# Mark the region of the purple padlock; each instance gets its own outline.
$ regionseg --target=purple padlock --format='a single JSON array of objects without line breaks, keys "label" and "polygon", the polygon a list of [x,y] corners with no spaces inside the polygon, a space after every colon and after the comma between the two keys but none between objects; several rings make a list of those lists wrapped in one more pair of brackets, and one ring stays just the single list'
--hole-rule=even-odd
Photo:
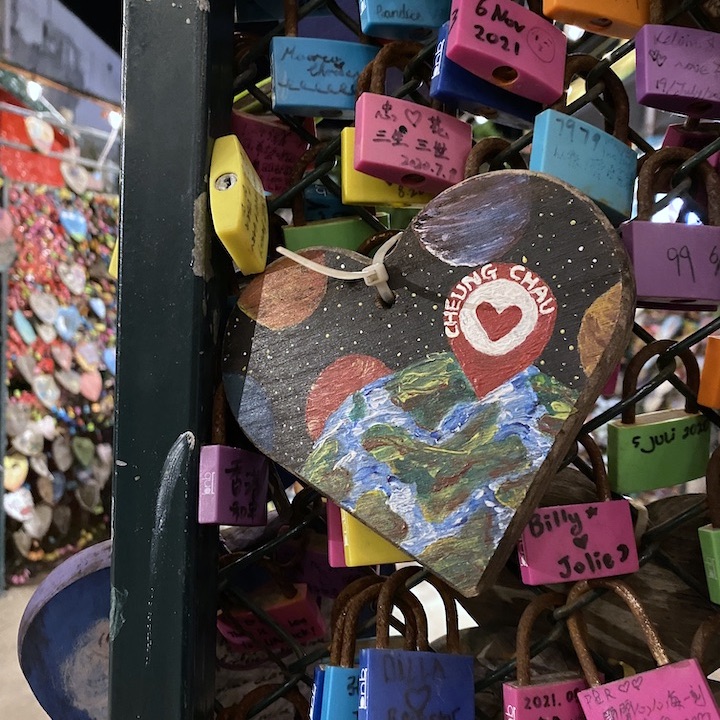
[{"label": "purple padlock", "polygon": [[[662,147],[680,147],[689,148],[697,152],[701,150],[707,145],[720,137],[720,123],[699,123],[696,119],[688,118],[684,124],[670,124],[667,128],[662,141]],[[720,171],[720,150],[707,158],[708,162],[716,171]]]},{"label": "purple padlock", "polygon": [[682,148],[662,148],[649,157],[643,164],[638,179],[638,213],[635,219],[620,226],[619,230],[632,261],[636,282],[638,306],[652,308],[661,307],[678,310],[695,310],[704,305],[715,309],[720,301],[720,178],[706,161],[701,163],[696,170],[702,177],[707,191],[709,225],[693,225],[651,222],[654,193],[653,181],[665,166],[677,167],[694,155],[694,150]]},{"label": "purple padlock", "polygon": [[517,95],[548,105],[556,102],[565,89],[564,78],[567,38],[560,29],[530,10],[510,0],[453,0],[446,52],[447,58],[477,76]]},{"label": "purple padlock", "polygon": [[261,454],[223,445],[209,445],[201,447],[200,458],[198,522],[202,524],[218,524],[240,526],[264,526],[267,522],[267,498],[269,471],[268,459]]},{"label": "purple padlock", "polygon": [[642,27],[635,37],[636,47],[636,93],[638,104],[695,117],[720,118],[720,84],[717,73],[720,48],[720,33],[693,28],[649,24]]}]

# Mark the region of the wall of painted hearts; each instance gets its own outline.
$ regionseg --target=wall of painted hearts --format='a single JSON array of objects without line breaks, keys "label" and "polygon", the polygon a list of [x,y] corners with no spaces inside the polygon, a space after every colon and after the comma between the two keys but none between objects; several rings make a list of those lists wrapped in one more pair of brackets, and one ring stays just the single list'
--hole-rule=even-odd
[{"label": "wall of painted hearts", "polygon": [[17,255],[8,273],[8,332],[7,355],[8,401],[6,420],[8,441],[5,456],[4,501],[7,523],[5,543],[7,582],[16,585],[89,543],[109,537],[110,488],[116,333],[116,287],[107,270],[117,234],[118,196],[87,193],[79,196],[67,189],[9,183],[7,209],[14,223],[13,236]]}]

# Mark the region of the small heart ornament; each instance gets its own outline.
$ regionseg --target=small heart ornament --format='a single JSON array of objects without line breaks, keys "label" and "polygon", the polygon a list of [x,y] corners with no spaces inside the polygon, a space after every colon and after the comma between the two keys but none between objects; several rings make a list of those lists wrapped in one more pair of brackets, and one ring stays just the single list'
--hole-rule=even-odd
[{"label": "small heart ornament", "polygon": [[61,395],[61,392],[52,375],[46,374],[34,376],[32,384],[33,391],[37,397],[47,408],[51,410],[57,406]]},{"label": "small heart ornament", "polygon": [[56,418],[50,415],[44,415],[41,419],[34,422],[34,424],[46,440],[53,440],[57,434],[57,422]]},{"label": "small heart ornament", "polygon": [[91,402],[95,402],[99,399],[102,392],[103,385],[102,376],[98,370],[93,370],[95,371],[86,372],[81,375],[80,382],[80,391],[83,396]]},{"label": "small heart ornament", "polygon": [[71,445],[73,453],[81,465],[87,468],[91,463],[95,453],[95,446],[91,439],[86,437],[76,436],[72,438]]},{"label": "small heart ornament", "polygon": [[52,442],[52,454],[54,462],[58,469],[63,473],[71,468],[73,461],[73,455],[69,440],[65,435],[60,435]]},{"label": "small heart ornament", "polygon": [[81,507],[90,512],[96,515],[102,513],[103,509],[100,500],[100,488],[93,480],[77,487],[74,494]]},{"label": "small heart ornament", "polygon": [[88,304],[93,312],[103,321],[107,312],[103,299],[98,297],[93,297],[88,300]]},{"label": "small heart ornament", "polygon": [[49,529],[52,522],[53,511],[51,506],[43,503],[35,506],[34,510],[30,518],[23,523],[23,528],[30,537],[40,540],[45,536]]},{"label": "small heart ornament", "polygon": [[[464,594],[472,597],[494,582],[629,340],[633,319],[634,285],[628,258],[615,230],[594,204],[571,186],[539,173],[509,169],[470,178],[440,193],[415,217],[384,261],[395,300],[389,307],[379,302],[377,290],[359,282],[327,278],[284,257],[268,266],[264,273],[246,281],[225,332],[223,373],[227,398],[242,429],[257,449],[311,485]],[[302,254],[330,268],[360,271],[372,262],[364,256],[342,249],[310,248]]]},{"label": "small heart ornament", "polygon": [[62,161],[60,164],[60,170],[67,186],[74,192],[79,195],[84,194],[87,190],[89,179],[88,171],[84,167],[72,162]]},{"label": "small heart ornament", "polygon": [[113,348],[105,348],[103,351],[103,361],[108,371],[111,375],[115,376],[116,372],[116,350],[113,346]]},{"label": "small heart ornament", "polygon": [[44,440],[43,436],[34,423],[29,423],[23,432],[13,437],[11,443],[13,448],[24,455],[28,457],[42,452],[44,444]]},{"label": "small heart ornament", "polygon": [[75,358],[79,366],[84,370],[89,372],[97,369],[101,361],[99,350],[96,343],[89,341],[84,341],[76,345],[74,353]]},{"label": "small heart ornament", "polygon": [[54,376],[58,383],[70,393],[76,395],[80,393],[81,381],[81,375],[73,370],[60,370],[55,372]]},{"label": "small heart ornament", "polygon": [[3,495],[3,506],[7,515],[20,522],[24,522],[32,517],[34,506],[31,490],[24,486],[13,492],[8,492]]},{"label": "small heart ornament", "polygon": [[44,476],[39,476],[36,481],[37,492],[44,503],[52,506],[55,504],[54,493],[54,487],[52,475],[48,477]]},{"label": "small heart ornament", "polygon": [[70,508],[66,505],[58,505],[53,510],[53,523],[57,529],[60,536],[62,537],[66,535],[69,531],[72,514]]},{"label": "small heart ornament", "polygon": [[9,437],[13,437],[23,432],[30,421],[32,407],[26,403],[18,402],[7,403],[6,410],[6,431]]},{"label": "small heart ornament", "polygon": [[64,370],[70,370],[73,359],[73,353],[71,348],[64,344],[59,344],[51,346],[51,353],[56,363]]},{"label": "small heart ornament", "polygon": [[57,318],[59,307],[57,299],[52,294],[41,292],[31,292],[28,298],[29,305],[32,311],[43,323],[54,324]]},{"label": "small heart ornament", "polygon": [[60,308],[55,324],[56,329],[61,338],[66,342],[71,342],[75,337],[84,320],[75,306],[65,307]]},{"label": "small heart ornament", "polygon": [[48,467],[46,455],[41,453],[30,457],[29,460],[30,466],[35,473],[40,477],[51,478],[51,473]]},{"label": "small heart ornament", "polygon": [[49,123],[35,116],[29,116],[24,119],[26,130],[33,146],[40,152],[44,154],[51,152],[55,137],[54,129]]},{"label": "small heart ornament", "polygon": [[16,309],[13,313],[12,319],[14,327],[20,335],[23,341],[27,345],[32,345],[37,338],[37,336],[33,326],[20,309]]},{"label": "small heart ornament", "polygon": [[88,227],[86,218],[84,214],[78,210],[74,209],[66,209],[60,212],[60,222],[62,226],[72,239],[79,242],[87,238]]},{"label": "small heart ornament", "polygon": [[37,326],[36,331],[38,335],[44,343],[49,344],[53,343],[57,338],[57,333],[55,329],[52,325],[42,323]]},{"label": "small heart ornament", "polygon": [[35,371],[37,364],[34,358],[29,355],[21,355],[16,358],[14,362],[16,368],[28,384],[32,385],[35,377]]},{"label": "small heart ornament", "polygon": [[56,470],[52,472],[53,484],[53,489],[54,493],[53,497],[55,503],[59,502],[65,493],[67,485],[67,479],[63,471]]},{"label": "small heart ornament", "polygon": [[75,295],[83,295],[87,280],[87,276],[85,268],[77,263],[68,264],[60,261],[57,266],[58,275],[65,286]]},{"label": "small heart ornament", "polygon": [[18,453],[13,453],[4,457],[4,476],[3,483],[4,489],[8,492],[13,492],[19,489],[24,483],[27,478],[29,470],[28,458]]}]

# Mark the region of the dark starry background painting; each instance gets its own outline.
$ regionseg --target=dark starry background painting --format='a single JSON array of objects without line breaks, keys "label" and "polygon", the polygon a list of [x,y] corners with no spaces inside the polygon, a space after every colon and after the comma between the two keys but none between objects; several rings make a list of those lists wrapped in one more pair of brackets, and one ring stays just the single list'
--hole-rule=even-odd
[{"label": "dark starry background painting", "polygon": [[[297,471],[313,448],[305,418],[308,393],[321,372],[333,362],[352,353],[373,356],[394,371],[426,358],[430,354],[451,350],[443,326],[443,303],[455,284],[475,269],[491,261],[521,264],[542,277],[556,297],[558,309],[552,336],[534,365],[572,389],[581,391],[588,382],[580,362],[578,337],[583,316],[592,303],[628,273],[626,255],[617,251],[612,228],[599,213],[565,185],[531,178],[532,174],[507,171],[483,176],[454,186],[423,210],[385,261],[397,299],[391,308],[381,306],[375,290],[358,281],[319,280],[312,271],[295,269],[297,286],[278,301],[285,319],[298,312],[308,283],[320,282],[327,287],[317,309],[302,321],[274,332],[254,323],[237,307],[228,324],[223,356],[226,391],[234,411],[252,441],[261,439],[259,448],[288,468]],[[348,270],[360,270],[367,261],[351,252],[323,252],[320,263]],[[240,413],[246,369],[252,380],[244,391],[249,394]],[[421,237],[429,253],[417,242]]]}]

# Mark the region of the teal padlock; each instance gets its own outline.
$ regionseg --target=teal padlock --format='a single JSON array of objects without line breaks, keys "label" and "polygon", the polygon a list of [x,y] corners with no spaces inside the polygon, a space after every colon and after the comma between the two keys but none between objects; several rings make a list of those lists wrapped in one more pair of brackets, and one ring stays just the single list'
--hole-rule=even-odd
[{"label": "teal padlock", "polygon": [[711,456],[707,466],[706,475],[706,488],[707,502],[711,523],[698,529],[699,538],[710,600],[716,604],[720,604],[720,448],[718,446]]},{"label": "teal padlock", "polygon": [[[685,409],[671,409],[642,414],[636,417],[635,406],[630,404],[624,409],[620,420],[608,422],[608,477],[612,489],[622,494],[632,494],[685,483],[703,476],[708,462],[710,434],[710,422],[699,411],[695,397],[686,399]],[[632,358],[627,367],[623,380],[623,397],[628,398],[636,392],[638,374],[644,365],[655,356],[664,352],[675,343],[670,340],[658,340],[647,345]],[[696,396],[699,384],[699,367],[691,350],[685,350],[678,355],[686,370],[686,383]]]},{"label": "teal padlock", "polygon": [[372,36],[391,39],[401,39],[426,40],[434,31],[450,19],[450,0],[395,0],[360,0],[359,4],[361,27],[364,34]]},{"label": "teal padlock", "polygon": [[297,27],[298,15],[296,2],[288,1],[285,5],[285,25],[286,35],[273,38],[270,45],[270,59],[272,82],[272,106],[275,113],[312,117],[354,118],[356,84],[359,75],[377,53],[377,48],[371,45],[337,40],[297,37]]},{"label": "teal padlock", "polygon": [[[534,127],[529,169],[551,175],[577,188],[594,200],[615,225],[630,218],[637,165],[637,156],[628,143],[629,104],[627,94],[621,80],[610,68],[600,76],[605,85],[604,98],[614,109],[615,117],[612,135],[595,126],[559,111],[565,109],[565,99],[536,116]],[[568,57],[565,79],[566,88],[575,75],[586,76],[598,61],[590,56],[577,55]]]}]

